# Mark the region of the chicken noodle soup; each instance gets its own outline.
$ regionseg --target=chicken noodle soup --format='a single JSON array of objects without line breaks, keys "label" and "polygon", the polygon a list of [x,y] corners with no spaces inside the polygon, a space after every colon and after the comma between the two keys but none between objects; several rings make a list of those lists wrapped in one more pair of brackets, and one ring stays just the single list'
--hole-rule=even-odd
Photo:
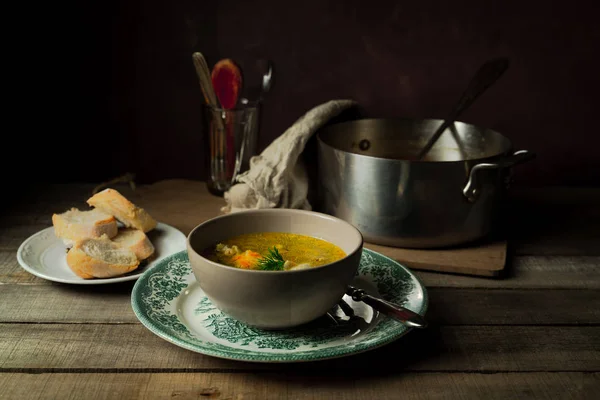
[{"label": "chicken noodle soup", "polygon": [[274,232],[265,232],[240,235],[221,242],[205,250],[202,255],[211,260],[225,265],[244,269],[281,271],[311,268],[331,263],[343,258],[347,255],[341,248],[327,241],[306,235]]}]

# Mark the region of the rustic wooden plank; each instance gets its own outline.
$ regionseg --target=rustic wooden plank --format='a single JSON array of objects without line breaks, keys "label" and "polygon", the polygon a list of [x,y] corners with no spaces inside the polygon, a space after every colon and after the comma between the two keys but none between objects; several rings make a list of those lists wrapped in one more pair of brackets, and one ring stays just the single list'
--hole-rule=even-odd
[{"label": "rustic wooden plank", "polygon": [[[131,292],[134,282],[123,282],[111,285],[86,286],[57,284],[49,285],[2,285],[0,292],[0,302],[3,306],[0,310],[0,322],[60,323],[139,323],[131,308]],[[23,301],[26,296],[27,301]]]},{"label": "rustic wooden plank", "polygon": [[[513,261],[507,272],[507,276],[501,279],[489,279],[451,274],[422,271],[413,271],[421,280],[426,287],[495,288],[549,288],[572,289],[580,288],[593,289],[600,289],[600,256],[583,256],[579,257],[571,256],[518,256]],[[13,284],[28,284],[53,285],[53,283],[36,277],[26,271],[18,264],[15,251],[0,250],[0,283]]]},{"label": "rustic wooden plank", "polygon": [[461,289],[433,288],[429,290],[430,306],[427,315],[428,320],[436,324],[475,325],[548,325],[571,324],[600,324],[600,290],[511,290]]},{"label": "rustic wooden plank", "polygon": [[21,267],[17,259],[16,251],[6,251],[0,250],[0,284],[12,283],[25,284],[53,285],[53,283],[44,279],[39,278],[25,270]]},{"label": "rustic wooden plank", "polygon": [[520,189],[512,192],[508,206],[510,211],[507,216],[510,237],[516,254],[523,255],[600,255],[600,188],[550,188],[541,188]]},{"label": "rustic wooden plank", "polygon": [[[597,245],[600,238],[600,203],[596,201],[600,189],[572,188],[533,188],[514,192],[509,200],[510,235],[519,254],[598,255],[600,250]],[[179,179],[161,181],[151,185],[141,185],[134,192],[125,184],[112,185],[125,195],[142,206],[147,206],[157,219],[175,218],[176,225],[186,233],[196,224],[208,218],[219,214],[219,208],[224,205],[223,199],[210,195],[207,191],[203,182]],[[87,207],[85,202],[94,186],[93,184],[59,184],[55,185],[45,185],[32,189],[19,203],[15,204],[4,213],[7,219],[3,218],[6,222],[0,221],[2,227],[19,224],[41,221],[48,222],[52,213],[72,206]],[[180,195],[175,198],[169,196],[169,204],[163,202],[164,194],[176,190]],[[179,221],[177,215],[173,216],[174,209],[176,213],[187,214]],[[188,219],[190,213],[196,216],[197,221]]]},{"label": "rustic wooden plank", "polygon": [[426,287],[485,288],[551,288],[574,289],[579,288],[600,289],[600,257],[596,256],[516,256],[506,271],[506,276],[500,279],[489,279],[451,274],[420,271],[414,271]]},{"label": "rustic wooden plank", "polygon": [[484,243],[467,247],[447,249],[408,249],[377,245],[365,242],[364,247],[385,255],[415,270],[422,270],[480,276],[485,277],[496,277],[501,275],[506,266],[507,240],[493,240]]},{"label": "rustic wooden plank", "polygon": [[[591,255],[600,256],[600,211],[599,206],[573,207],[577,211],[565,212],[568,208],[552,204],[544,208],[544,196],[538,196],[532,204],[518,197],[509,206],[515,209],[508,211],[508,219],[506,236],[518,254],[571,255]],[[223,199],[210,195],[203,182],[180,179],[174,179],[143,186],[133,194],[132,200],[147,209],[158,219],[175,226],[186,234],[199,223],[221,214],[220,208],[225,205]],[[366,245],[389,255],[393,258],[404,260],[418,268],[444,270],[459,272],[493,275],[502,268],[505,253],[503,243],[474,250],[475,255],[446,250],[420,250],[396,249],[368,244]],[[487,271],[477,263],[478,258],[484,258],[491,271]],[[463,266],[455,261],[457,257],[464,258]],[[583,209],[592,211],[583,213]],[[177,197],[171,196],[177,192]]]},{"label": "rustic wooden plank", "polygon": [[[592,290],[505,290],[437,288],[429,288],[430,304],[427,318],[431,323],[459,325],[553,325],[600,324],[600,291]],[[0,322],[61,323],[139,323],[131,308],[131,296],[132,282],[124,282],[116,285],[100,285],[95,287],[68,285],[40,285],[24,287],[20,285],[3,285],[0,291]],[[22,300],[25,289],[27,301]]]},{"label": "rustic wooden plank", "polygon": [[391,377],[365,376],[345,372],[344,375],[326,376],[303,375],[293,376],[274,373],[251,374],[245,373],[121,373],[75,374],[63,373],[28,374],[16,373],[0,374],[0,385],[11,398],[46,399],[111,399],[119,398],[135,400],[172,399],[190,400],[203,398],[210,399],[278,400],[283,399],[307,400],[319,399],[368,400],[398,399],[400,393],[402,399],[436,399],[459,398],[514,399],[552,398],[558,394],[561,399],[586,399],[600,385],[600,373],[499,373],[495,374],[461,373],[406,373]]},{"label": "rustic wooden plank", "polygon": [[[568,189],[556,189],[557,195],[552,195],[554,188],[541,190],[531,189],[518,193],[507,202],[507,235],[517,254],[570,255],[583,255],[600,256],[600,204],[588,201],[597,197],[600,189],[584,190],[574,190],[570,196]],[[200,222],[220,214],[220,208],[225,205],[223,199],[210,195],[203,182],[181,179],[159,181],[151,185],[145,185],[132,194],[132,200],[146,208],[158,219],[175,226],[186,234]],[[432,261],[424,256],[428,265]],[[179,193],[176,198],[171,193]],[[411,260],[419,258],[410,256]]]},{"label": "rustic wooden plank", "polygon": [[[222,214],[221,208],[226,204],[223,198],[210,194],[204,182],[184,179],[172,179],[158,182],[151,185],[145,185],[131,194],[131,200],[147,210],[158,220],[174,226],[187,235],[197,225],[209,219]],[[172,195],[177,192],[177,196]]]},{"label": "rustic wooden plank", "polygon": [[15,256],[18,248],[27,238],[41,230],[45,229],[53,225],[43,224],[33,224],[29,225],[14,225],[6,227],[0,227],[0,251],[11,251],[15,252]]},{"label": "rustic wooden plank", "polygon": [[559,209],[554,212],[548,211],[536,217],[534,221],[529,224],[523,223],[518,226],[511,235],[511,242],[514,248],[514,253],[518,255],[531,255],[596,256],[600,255],[600,218],[590,218],[584,217],[576,218],[564,217],[559,220],[550,221],[553,214],[561,213]]},{"label": "rustic wooden plank", "polygon": [[[535,188],[519,192],[510,199],[508,218],[508,237],[515,253],[521,255],[577,255],[600,256],[600,205],[595,201],[600,190],[596,189],[558,188]],[[158,219],[171,224],[186,233],[199,223],[220,213],[220,209],[224,204],[224,200],[208,193],[203,182],[177,179],[158,182],[152,185],[141,185],[133,192],[126,184],[114,185],[133,201],[146,208]],[[38,226],[38,230],[51,225],[50,218],[52,213],[74,206],[86,208],[85,202],[94,185],[44,185],[38,193],[50,193],[51,195],[26,196],[24,201],[11,208],[0,221],[0,249],[8,250],[15,249],[27,236],[36,231],[19,226],[24,224]],[[168,196],[169,201],[165,203],[165,193],[178,192],[178,197]],[[29,234],[23,234],[24,228]]]},{"label": "rustic wooden plank", "polygon": [[178,347],[161,339],[140,325],[36,324],[0,324],[0,372],[41,372],[48,370],[59,372],[145,372],[236,371],[266,369],[299,373],[303,371],[329,373],[333,370],[351,370],[384,375],[395,371],[466,372],[600,372],[600,327],[460,326],[430,326],[427,330],[412,331],[400,340],[381,348],[347,358],[300,364],[264,364],[230,361],[202,355]]}]

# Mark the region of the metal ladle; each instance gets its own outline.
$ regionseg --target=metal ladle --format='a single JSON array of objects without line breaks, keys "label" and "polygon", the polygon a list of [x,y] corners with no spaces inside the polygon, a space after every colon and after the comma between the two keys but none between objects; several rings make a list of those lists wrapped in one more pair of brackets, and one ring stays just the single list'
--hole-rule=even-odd
[{"label": "metal ladle", "polygon": [[497,81],[504,72],[508,69],[509,63],[508,58],[496,58],[488,61],[481,66],[470,82],[467,88],[448,116],[432,136],[420,152],[417,158],[419,161],[428,153],[440,136],[449,126],[453,124],[458,117],[474,102],[476,98],[488,89],[493,83]]}]

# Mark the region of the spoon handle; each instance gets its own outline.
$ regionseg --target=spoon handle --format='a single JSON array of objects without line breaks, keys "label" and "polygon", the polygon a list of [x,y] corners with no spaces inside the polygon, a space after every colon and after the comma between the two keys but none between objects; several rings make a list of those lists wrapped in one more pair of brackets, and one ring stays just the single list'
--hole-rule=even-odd
[{"label": "spoon handle", "polygon": [[478,97],[490,87],[493,83],[497,81],[508,68],[509,62],[507,58],[498,58],[487,61],[480,67],[457,103],[439,128],[438,128],[418,155],[418,159],[422,159],[425,154],[429,151],[446,128],[455,122],[455,121],[475,100]]},{"label": "spoon handle", "polygon": [[204,96],[206,104],[212,107],[219,108],[219,102],[213,87],[211,78],[211,74],[207,64],[206,60],[203,55],[199,52],[194,52],[192,56],[195,69],[198,76],[202,92]]},{"label": "spoon handle", "polygon": [[408,309],[401,306],[373,296],[369,295],[363,290],[350,287],[348,293],[354,301],[361,301],[370,306],[374,309],[395,319],[403,323],[408,326],[418,328],[425,328],[428,324],[422,316]]}]

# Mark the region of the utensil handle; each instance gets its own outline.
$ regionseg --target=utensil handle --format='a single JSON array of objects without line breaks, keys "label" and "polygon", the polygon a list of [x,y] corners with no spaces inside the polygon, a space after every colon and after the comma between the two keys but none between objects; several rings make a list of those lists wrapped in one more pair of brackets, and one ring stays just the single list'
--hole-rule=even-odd
[{"label": "utensil handle", "polygon": [[468,181],[463,189],[463,195],[471,202],[475,202],[480,194],[479,182],[477,178],[479,171],[486,169],[497,169],[508,168],[531,160],[535,158],[536,154],[525,150],[520,150],[515,152],[511,155],[496,162],[482,163],[477,164],[471,168]]},{"label": "utensil handle", "polygon": [[429,140],[419,154],[417,159],[421,159],[431,148],[435,143],[439,137],[471,104],[496,81],[497,81],[508,68],[509,62],[507,58],[498,58],[487,61],[480,67],[461,96],[458,102],[444,121]]},{"label": "utensil handle", "polygon": [[410,310],[393,303],[366,294],[361,297],[361,301],[362,301],[370,306],[374,309],[400,321],[409,326],[417,328],[425,328],[428,324],[422,316]]},{"label": "utensil handle", "polygon": [[212,107],[217,108],[219,107],[219,102],[213,87],[211,79],[210,70],[203,55],[198,52],[192,54],[193,63],[198,76],[201,88],[206,104]]},{"label": "utensil handle", "polygon": [[452,120],[452,122],[464,111],[484,92],[494,83],[499,79],[508,68],[509,62],[507,58],[500,58],[490,60],[482,65],[470,82],[467,88],[462,95],[459,101],[446,120]]}]

